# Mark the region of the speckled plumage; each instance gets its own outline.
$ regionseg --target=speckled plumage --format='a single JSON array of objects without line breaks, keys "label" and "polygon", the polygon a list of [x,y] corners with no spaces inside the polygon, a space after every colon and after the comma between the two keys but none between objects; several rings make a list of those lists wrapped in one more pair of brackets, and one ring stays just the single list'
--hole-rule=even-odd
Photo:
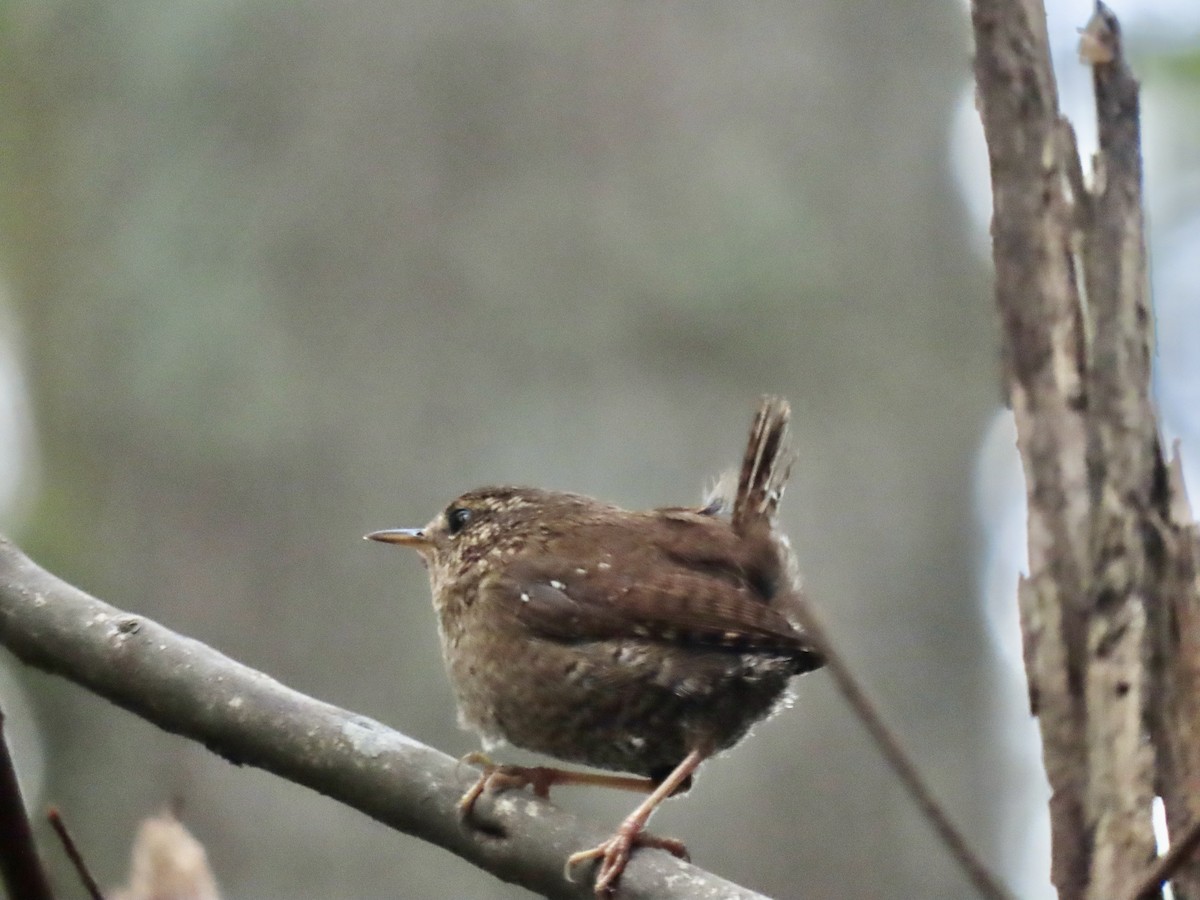
[{"label": "speckled plumage", "polygon": [[765,534],[757,540],[735,541],[728,521],[711,513],[680,509],[630,512],[577,495],[504,488],[476,490],[460,497],[450,508],[471,508],[477,533],[453,545],[446,561],[431,560],[430,570],[444,658],[457,695],[461,724],[480,733],[487,745],[507,742],[560,759],[656,777],[672,769],[699,740],[719,750],[736,743],[750,725],[767,715],[786,689],[789,675],[815,666],[815,653],[770,600],[794,599],[784,577],[783,548]]},{"label": "speckled plumage", "polygon": [[782,399],[763,398],[736,481],[723,479],[724,487],[703,506],[630,511],[580,495],[516,487],[485,487],[464,493],[422,529],[379,532],[370,537],[416,547],[428,566],[445,663],[457,697],[460,723],[480,734],[486,747],[505,742],[564,760],[664,780],[695,750],[697,761],[734,744],[781,702],[791,677],[821,666],[821,657],[788,615],[801,600],[794,556],[773,523],[790,464],[784,441],[789,410]]}]

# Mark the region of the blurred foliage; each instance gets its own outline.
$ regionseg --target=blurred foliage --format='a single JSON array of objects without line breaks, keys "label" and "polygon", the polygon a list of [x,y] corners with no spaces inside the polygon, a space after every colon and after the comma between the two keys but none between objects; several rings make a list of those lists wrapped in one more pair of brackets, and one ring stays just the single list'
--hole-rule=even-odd
[{"label": "blurred foliage", "polygon": [[1151,55],[1147,61],[1154,70],[1161,71],[1169,77],[1179,80],[1183,86],[1200,84],[1200,52],[1194,48],[1188,48],[1174,52]]}]

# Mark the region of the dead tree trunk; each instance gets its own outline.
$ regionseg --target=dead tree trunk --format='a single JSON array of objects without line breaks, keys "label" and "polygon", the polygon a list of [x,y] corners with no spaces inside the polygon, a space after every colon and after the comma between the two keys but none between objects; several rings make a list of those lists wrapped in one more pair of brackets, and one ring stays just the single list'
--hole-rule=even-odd
[{"label": "dead tree trunk", "polygon": [[[973,0],[977,94],[989,150],[994,201],[993,238],[997,303],[1002,323],[1006,390],[1015,416],[1027,487],[1029,567],[1019,598],[1032,712],[1039,718],[1052,800],[1053,881],[1062,899],[1158,896],[1163,873],[1157,866],[1150,808],[1155,795],[1163,798],[1174,843],[1200,822],[1200,746],[1197,707],[1200,702],[1200,587],[1197,583],[1197,535],[1176,470],[1164,462],[1151,395],[1152,321],[1147,286],[1137,85],[1123,59],[1118,22],[1101,4],[1084,33],[1080,51],[1093,68],[1100,141],[1089,185],[1085,183],[1072,128],[1059,111],[1042,6],[1037,0]],[[1186,862],[1172,874],[1176,898],[1200,898],[1200,867]]]}]

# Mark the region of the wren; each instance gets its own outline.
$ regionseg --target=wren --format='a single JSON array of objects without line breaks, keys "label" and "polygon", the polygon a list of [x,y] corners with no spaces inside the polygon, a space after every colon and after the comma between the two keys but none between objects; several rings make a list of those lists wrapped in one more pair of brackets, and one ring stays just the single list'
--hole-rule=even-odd
[{"label": "wren", "polygon": [[643,828],[661,801],[690,787],[693,774],[706,758],[731,746],[780,705],[791,677],[822,666],[821,652],[796,623],[794,611],[802,601],[795,558],[774,520],[792,461],[785,441],[790,407],[782,398],[764,397],[756,415],[737,479],[723,478],[702,506],[631,511],[581,495],[518,487],[484,487],[462,494],[424,528],[377,531],[369,539],[413,547],[428,567],[444,660],[457,700],[460,725],[480,734],[485,750],[507,743],[566,761],[634,776],[486,764],[480,781],[459,802],[465,818],[482,791],[529,785],[543,798],[554,784],[594,784],[646,792],[648,796],[602,845],[570,856],[566,867],[597,859],[596,895],[610,895],[635,846],[655,846],[686,857],[682,843],[649,835]]}]

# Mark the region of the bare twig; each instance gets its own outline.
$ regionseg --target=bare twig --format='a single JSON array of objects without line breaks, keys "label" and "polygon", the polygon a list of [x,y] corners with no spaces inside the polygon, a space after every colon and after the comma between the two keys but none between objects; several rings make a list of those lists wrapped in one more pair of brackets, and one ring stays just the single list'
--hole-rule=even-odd
[{"label": "bare twig", "polygon": [[936,799],[897,737],[884,721],[878,710],[842,656],[833,646],[819,617],[808,603],[800,603],[794,610],[807,636],[811,638],[825,657],[827,670],[842,694],[868,732],[889,765],[951,856],[960,867],[979,895],[987,900],[1006,900],[1012,896],[998,879],[972,851],[965,838]]},{"label": "bare twig", "polygon": [[53,893],[36,849],[29,820],[21,795],[15,769],[3,734],[4,716],[0,709],[0,876],[9,897],[31,900],[53,900]]},{"label": "bare twig", "polygon": [[[199,642],[174,633],[150,619],[120,611],[67,584],[34,564],[11,542],[0,537],[0,642],[26,663],[67,678],[168,731],[196,740],[233,763],[256,766],[336,799],[396,829],[437,844],[505,880],[553,898],[591,898],[590,886],[565,881],[562,862],[574,851],[598,844],[605,835],[529,794],[518,792],[480,799],[478,814],[498,827],[505,837],[490,837],[460,826],[455,806],[466,785],[476,775],[455,760],[378,723],[301,694]],[[704,897],[761,898],[758,894],[657,851],[636,853],[621,881],[623,898]]]},{"label": "bare twig", "polygon": [[47,819],[59,838],[68,857],[89,896],[94,900],[105,900],[98,885],[87,866],[58,809],[51,806],[47,812]]}]

